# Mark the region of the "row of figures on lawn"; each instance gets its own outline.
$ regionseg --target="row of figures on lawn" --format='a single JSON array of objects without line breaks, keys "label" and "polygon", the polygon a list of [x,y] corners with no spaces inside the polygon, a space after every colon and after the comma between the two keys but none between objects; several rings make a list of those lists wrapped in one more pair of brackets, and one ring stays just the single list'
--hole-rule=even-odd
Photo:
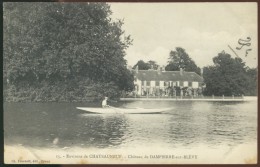
[{"label": "row of figures on lawn", "polygon": [[170,87],[163,89],[158,89],[160,88],[154,89],[142,89],[141,95],[144,96],[167,96],[171,97],[178,96],[190,96],[194,97],[203,96],[203,89],[201,87],[197,88],[183,87],[173,86],[175,87]]}]

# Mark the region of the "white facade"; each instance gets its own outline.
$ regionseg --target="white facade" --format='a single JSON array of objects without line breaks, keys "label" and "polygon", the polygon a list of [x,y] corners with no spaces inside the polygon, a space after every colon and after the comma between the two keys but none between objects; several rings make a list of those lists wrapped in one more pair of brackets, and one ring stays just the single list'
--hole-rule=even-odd
[{"label": "white facade", "polygon": [[[143,81],[143,86],[141,80],[138,79],[134,82],[135,86],[135,92],[140,95],[144,92],[142,91],[147,91],[151,92],[156,89],[160,89],[164,90],[169,86],[180,86],[180,81],[167,81],[168,84],[165,85],[165,81],[159,81],[159,85],[160,86],[156,85],[156,81]],[[199,88],[199,83],[197,82],[192,82],[184,81],[182,86],[180,87],[190,87],[195,89]],[[150,82],[150,85],[146,84],[149,82]],[[191,86],[188,85],[190,84]]]},{"label": "white facade", "polygon": [[188,81],[184,81],[183,84],[184,87],[188,87]]},{"label": "white facade", "polygon": [[150,85],[151,87],[155,87],[155,81],[151,81]]},{"label": "white facade", "polygon": [[159,87],[164,87],[164,81],[159,81]]},{"label": "white facade", "polygon": [[[135,88],[135,93],[138,95],[145,96],[143,95],[152,96],[173,96],[177,91],[177,96],[178,96],[183,93],[184,97],[192,91],[196,92],[200,85],[199,84],[203,82],[203,78],[196,77],[197,74],[193,72],[185,72],[181,71],[180,74],[178,72],[156,71],[146,70],[148,71],[142,70],[140,71],[136,71],[135,82],[134,80]],[[192,88],[194,89],[189,89]],[[180,92],[183,91],[185,92]]]},{"label": "white facade", "polygon": [[199,88],[199,83],[197,82],[192,82],[192,88]]},{"label": "white facade", "polygon": [[137,94],[141,95],[141,87],[142,83],[141,80],[137,79],[138,80],[134,81],[135,87],[135,91]]}]

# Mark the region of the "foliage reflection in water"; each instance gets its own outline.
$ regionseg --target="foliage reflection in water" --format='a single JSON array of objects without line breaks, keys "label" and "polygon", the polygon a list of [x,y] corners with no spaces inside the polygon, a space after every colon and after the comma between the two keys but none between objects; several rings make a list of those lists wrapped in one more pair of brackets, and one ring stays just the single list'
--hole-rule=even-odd
[{"label": "foliage reflection in water", "polygon": [[190,148],[205,145],[208,147],[226,146],[231,147],[243,143],[256,141],[257,131],[257,106],[256,101],[248,102],[173,102],[159,101],[157,102],[140,101],[136,102],[124,102],[113,104],[122,107],[132,107],[155,108],[173,107],[175,109],[159,114],[96,114],[84,112],[76,109],[77,106],[87,106],[96,107],[100,104],[88,103],[89,104],[76,103],[4,103],[4,130],[5,144],[20,144],[25,146],[40,147],[57,147],[59,148],[80,147],[88,148],[92,147],[99,148],[106,148],[151,147],[154,145],[171,148]]}]

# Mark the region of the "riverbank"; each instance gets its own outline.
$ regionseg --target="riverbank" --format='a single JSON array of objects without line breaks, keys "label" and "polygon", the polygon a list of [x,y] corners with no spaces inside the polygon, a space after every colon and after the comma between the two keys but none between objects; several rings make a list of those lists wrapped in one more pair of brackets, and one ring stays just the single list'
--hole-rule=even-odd
[{"label": "riverbank", "polygon": [[257,96],[245,96],[243,97],[233,97],[235,98],[229,97],[206,97],[192,98],[170,97],[162,97],[164,98],[156,97],[149,97],[131,98],[120,98],[120,101],[228,101],[232,102],[232,101],[236,102],[243,101],[257,101]]},{"label": "riverbank", "polygon": [[68,147],[60,148],[56,147],[48,148],[43,148],[27,147],[19,145],[4,145],[4,162],[7,164],[256,164],[257,160],[257,148],[256,143],[250,143],[228,148],[210,148],[204,145],[190,149],[181,149],[177,148],[173,150],[169,148],[164,148],[156,145],[152,150],[148,148],[133,148],[113,149],[109,148],[105,149],[97,148],[84,148],[74,147],[70,148]]}]

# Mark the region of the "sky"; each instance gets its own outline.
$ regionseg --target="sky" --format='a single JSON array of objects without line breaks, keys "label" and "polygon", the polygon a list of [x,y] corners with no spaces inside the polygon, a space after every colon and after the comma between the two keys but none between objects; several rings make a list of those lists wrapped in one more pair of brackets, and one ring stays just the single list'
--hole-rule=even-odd
[{"label": "sky", "polygon": [[[156,61],[159,65],[167,65],[170,51],[178,47],[184,48],[191,58],[194,60],[198,67],[203,67],[213,65],[212,58],[216,56],[223,50],[234,58],[237,57],[229,47],[230,46],[243,61],[250,67],[256,67],[258,59],[257,28],[257,3],[252,2],[232,3],[208,3],[204,2],[198,3],[115,3],[110,3],[112,13],[112,19],[124,19],[124,24],[122,28],[125,31],[126,35],[130,35],[133,40],[133,44],[127,49],[125,58],[127,61],[128,65],[132,66],[136,64],[138,60],[142,60],[147,61],[152,60]],[[247,42],[240,41],[241,43],[250,45],[250,46],[238,44],[239,39],[246,40],[249,36],[251,40]],[[246,54],[246,49],[253,49]],[[235,48],[243,46],[240,51]]]}]

